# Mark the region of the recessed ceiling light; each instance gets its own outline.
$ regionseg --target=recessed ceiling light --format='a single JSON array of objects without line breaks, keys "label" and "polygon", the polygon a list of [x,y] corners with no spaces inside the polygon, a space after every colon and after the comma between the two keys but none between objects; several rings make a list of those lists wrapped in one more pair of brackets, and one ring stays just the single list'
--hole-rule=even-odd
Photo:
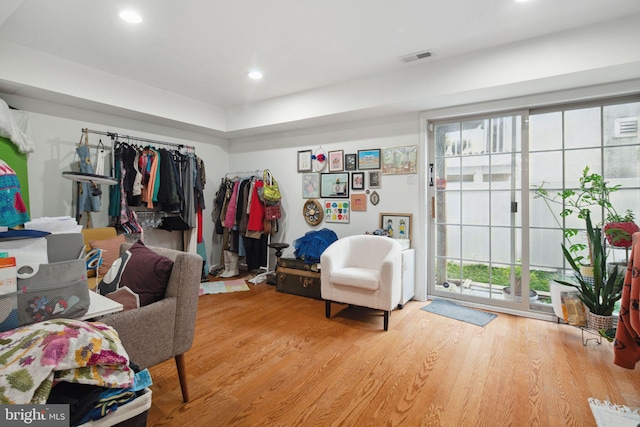
[{"label": "recessed ceiling light", "polygon": [[257,70],[253,70],[248,73],[248,77],[254,80],[259,80],[263,78],[263,73]]},{"label": "recessed ceiling light", "polygon": [[119,15],[121,19],[122,19],[127,22],[132,23],[138,23],[142,22],[142,18],[141,17],[136,11],[130,10],[122,10]]}]

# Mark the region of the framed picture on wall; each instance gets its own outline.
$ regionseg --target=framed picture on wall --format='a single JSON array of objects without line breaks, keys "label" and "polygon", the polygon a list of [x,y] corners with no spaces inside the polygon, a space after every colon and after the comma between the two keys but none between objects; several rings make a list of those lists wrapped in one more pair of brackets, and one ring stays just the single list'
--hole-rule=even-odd
[{"label": "framed picture on wall", "polygon": [[349,198],[349,172],[343,173],[321,173],[321,184],[320,188],[321,194],[321,198]]},{"label": "framed picture on wall", "polygon": [[343,162],[344,158],[344,154],[343,150],[338,150],[334,151],[329,151],[329,172],[335,172],[344,170]]},{"label": "framed picture on wall", "polygon": [[369,180],[369,188],[380,188],[381,186],[381,172],[382,171],[378,170],[376,171],[372,171],[368,172]]},{"label": "framed picture on wall", "polygon": [[320,198],[320,188],[319,173],[303,173],[302,176],[302,197],[306,199],[309,198]]},{"label": "framed picture on wall", "polygon": [[381,149],[372,149],[370,150],[358,150],[357,166],[358,170],[380,169],[380,159]]},{"label": "framed picture on wall", "polygon": [[382,149],[382,174],[417,174],[418,154],[418,148],[415,144],[414,146],[409,146],[385,148]]},{"label": "framed picture on wall", "polygon": [[356,154],[345,154],[344,170],[349,171],[357,170],[356,169],[357,163],[357,158]]},{"label": "framed picture on wall", "polygon": [[350,223],[350,200],[325,200],[323,205],[324,211],[325,222],[338,223]]},{"label": "framed picture on wall", "polygon": [[365,173],[363,172],[352,172],[351,175],[351,189],[354,190],[364,190],[365,186]]},{"label": "framed picture on wall", "polygon": [[308,172],[312,171],[312,151],[310,150],[297,151],[297,172]]},{"label": "framed picture on wall", "polygon": [[352,194],[351,197],[351,210],[354,211],[366,211],[367,209],[367,195],[363,193],[359,193],[361,194]]},{"label": "framed picture on wall", "polygon": [[379,227],[387,232],[390,237],[398,239],[411,239],[411,224],[412,216],[411,214],[397,213],[380,213],[380,222]]}]

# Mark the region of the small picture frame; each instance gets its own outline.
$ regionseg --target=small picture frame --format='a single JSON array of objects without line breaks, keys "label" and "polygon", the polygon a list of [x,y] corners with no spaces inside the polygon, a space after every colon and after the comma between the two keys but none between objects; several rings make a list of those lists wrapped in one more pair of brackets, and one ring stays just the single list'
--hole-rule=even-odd
[{"label": "small picture frame", "polygon": [[320,198],[320,188],[319,173],[303,173],[302,176],[302,198],[306,199],[313,198]]},{"label": "small picture frame", "polygon": [[378,193],[375,191],[374,191],[369,195],[370,201],[374,206],[378,204],[380,200]]},{"label": "small picture frame", "polygon": [[349,198],[349,172],[343,173],[322,173],[321,175],[320,198]]},{"label": "small picture frame", "polygon": [[351,210],[355,212],[356,211],[366,211],[367,209],[367,195],[363,193],[359,193],[361,194],[352,194],[351,197]]},{"label": "small picture frame", "polygon": [[351,211],[350,206],[350,200],[325,200],[323,203],[324,210],[324,214],[325,222],[332,223],[350,223],[350,215]]},{"label": "small picture frame", "polygon": [[327,154],[329,154],[329,172],[336,172],[344,170],[344,154],[343,150],[337,150],[335,151],[331,151]]},{"label": "small picture frame", "polygon": [[396,213],[380,213],[380,221],[379,228],[385,230],[390,237],[397,239],[411,239],[411,226],[412,214]]},{"label": "small picture frame", "polygon": [[381,188],[381,172],[382,171],[379,170],[375,171],[370,171],[368,174],[369,181],[368,184],[369,188]]},{"label": "small picture frame", "polygon": [[354,190],[364,190],[365,188],[365,173],[363,172],[352,172],[351,175],[351,189]]},{"label": "small picture frame", "polygon": [[312,151],[310,150],[297,151],[297,170],[300,174],[300,172],[312,172]]},{"label": "small picture frame", "polygon": [[344,169],[346,171],[352,171],[356,170],[357,164],[357,158],[356,154],[345,154],[345,158]]},{"label": "small picture frame", "polygon": [[371,149],[369,150],[358,150],[357,166],[358,170],[380,169],[381,165],[380,160],[381,149]]}]

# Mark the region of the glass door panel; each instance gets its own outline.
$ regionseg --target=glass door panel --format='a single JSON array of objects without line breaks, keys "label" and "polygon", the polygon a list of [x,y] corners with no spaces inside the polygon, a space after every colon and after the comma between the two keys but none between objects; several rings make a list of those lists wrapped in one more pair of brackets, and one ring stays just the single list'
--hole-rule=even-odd
[{"label": "glass door panel", "polygon": [[528,291],[528,275],[522,275],[522,170],[521,166],[522,136],[522,120],[520,115],[515,115],[438,124],[433,127],[434,150],[434,217],[430,228],[433,232],[433,260],[434,282],[430,287],[430,293],[461,299],[481,301],[487,304],[522,305],[522,293]]}]

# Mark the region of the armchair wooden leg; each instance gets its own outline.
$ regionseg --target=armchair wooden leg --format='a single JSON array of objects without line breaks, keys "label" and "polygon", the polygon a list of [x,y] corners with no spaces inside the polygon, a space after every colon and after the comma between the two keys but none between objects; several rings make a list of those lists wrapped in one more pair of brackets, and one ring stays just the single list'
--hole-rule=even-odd
[{"label": "armchair wooden leg", "polygon": [[390,311],[384,311],[384,330],[387,331],[388,331],[388,327],[389,321]]},{"label": "armchair wooden leg", "polygon": [[325,310],[326,318],[330,318],[331,310],[331,301],[327,300],[325,302]]},{"label": "armchair wooden leg", "polygon": [[181,355],[175,356],[176,365],[178,373],[182,394],[183,398],[183,402],[188,402],[189,400],[188,392],[187,379],[185,360],[184,354],[179,354]]}]

